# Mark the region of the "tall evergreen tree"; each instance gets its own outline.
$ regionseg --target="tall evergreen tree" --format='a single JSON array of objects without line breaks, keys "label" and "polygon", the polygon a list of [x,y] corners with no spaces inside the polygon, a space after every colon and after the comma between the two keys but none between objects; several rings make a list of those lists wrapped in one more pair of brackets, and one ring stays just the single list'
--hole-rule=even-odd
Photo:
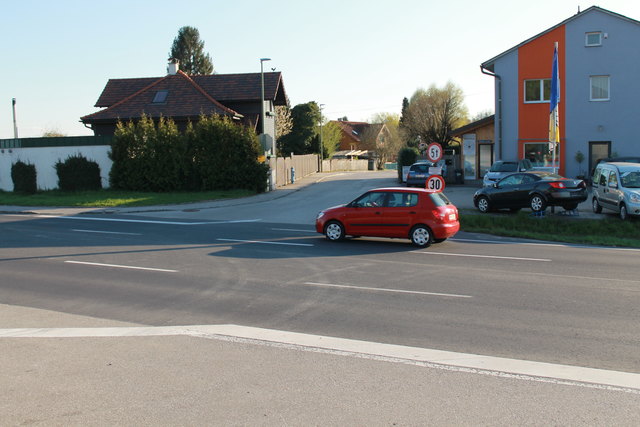
[{"label": "tall evergreen tree", "polygon": [[178,32],[177,36],[174,40],[169,54],[170,58],[174,58],[180,61],[180,70],[190,75],[206,75],[214,73],[214,68],[209,54],[204,52],[204,41],[200,40],[199,32],[196,28],[188,26],[183,26]]}]

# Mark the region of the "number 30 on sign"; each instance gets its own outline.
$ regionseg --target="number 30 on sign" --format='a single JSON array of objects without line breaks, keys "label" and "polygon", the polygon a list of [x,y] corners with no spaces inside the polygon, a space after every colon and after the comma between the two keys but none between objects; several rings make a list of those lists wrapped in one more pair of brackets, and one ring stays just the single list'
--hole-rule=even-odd
[{"label": "number 30 on sign", "polygon": [[439,192],[443,191],[445,187],[445,183],[443,178],[441,177],[443,176],[435,175],[430,175],[426,181],[426,190],[430,192]]}]

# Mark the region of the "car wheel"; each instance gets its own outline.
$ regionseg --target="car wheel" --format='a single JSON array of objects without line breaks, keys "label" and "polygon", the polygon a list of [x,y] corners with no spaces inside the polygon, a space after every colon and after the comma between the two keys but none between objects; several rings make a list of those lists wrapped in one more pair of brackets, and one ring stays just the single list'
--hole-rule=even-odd
[{"label": "car wheel", "polygon": [[563,205],[563,208],[568,211],[571,211],[576,209],[578,205],[577,203],[571,203],[573,204],[569,204]]},{"label": "car wheel", "polygon": [[487,213],[490,212],[491,208],[490,203],[487,197],[483,196],[480,196],[477,202],[477,207],[479,211],[483,213]]},{"label": "car wheel", "polygon": [[432,237],[431,232],[429,228],[423,225],[418,225],[413,227],[410,233],[410,239],[414,245],[419,247],[424,248],[428,247],[432,242]]},{"label": "car wheel", "polygon": [[530,206],[533,212],[541,212],[545,210],[547,206],[547,202],[546,201],[542,196],[538,194],[535,194],[531,197],[530,202]]},{"label": "car wheel", "polygon": [[331,241],[339,241],[343,240],[345,236],[345,232],[344,227],[340,222],[336,221],[329,221],[325,227],[324,232],[326,238]]},{"label": "car wheel", "polygon": [[619,215],[620,219],[624,221],[625,220],[628,218],[628,214],[627,209],[625,204],[624,203],[620,205]]},{"label": "car wheel", "polygon": [[599,203],[597,199],[594,197],[592,200],[592,209],[594,213],[601,213],[603,208],[602,207]]}]

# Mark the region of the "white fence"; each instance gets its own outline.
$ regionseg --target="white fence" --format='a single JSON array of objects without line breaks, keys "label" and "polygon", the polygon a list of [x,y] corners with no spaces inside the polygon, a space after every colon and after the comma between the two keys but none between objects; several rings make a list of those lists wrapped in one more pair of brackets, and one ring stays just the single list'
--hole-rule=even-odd
[{"label": "white fence", "polygon": [[[95,161],[99,165],[101,176],[101,181],[103,188],[109,187],[109,173],[112,163],[108,156],[110,145],[104,145],[104,140],[96,137],[65,137],[63,138],[41,138],[10,140],[0,141],[0,190],[7,191],[13,191],[13,181],[11,177],[11,171],[12,165],[19,161],[35,165],[37,177],[37,189],[42,190],[58,189],[58,179],[54,165],[59,161],[64,162],[68,157],[80,155],[91,161]],[[84,143],[96,143],[91,145],[78,145]]]}]

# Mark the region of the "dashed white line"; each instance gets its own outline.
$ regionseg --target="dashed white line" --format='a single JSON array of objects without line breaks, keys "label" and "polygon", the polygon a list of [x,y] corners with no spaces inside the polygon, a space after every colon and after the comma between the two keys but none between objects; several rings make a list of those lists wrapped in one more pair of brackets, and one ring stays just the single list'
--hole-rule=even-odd
[{"label": "dashed white line", "polygon": [[305,282],[305,285],[310,285],[314,286],[336,288],[349,289],[353,289],[367,291],[373,291],[394,293],[415,294],[419,295],[440,296],[444,297],[467,298],[474,298],[469,295],[465,295],[444,293],[440,293],[421,291],[417,291],[396,289],[365,287],[349,285],[328,284],[324,283],[309,282]]},{"label": "dashed white line", "polygon": [[92,230],[76,229],[72,229],[72,231],[76,232],[91,233],[104,234],[125,235],[132,235],[139,236],[143,234],[139,233],[136,233],[120,232],[104,231]]},{"label": "dashed white line", "polygon": [[551,259],[531,258],[512,257],[504,256],[481,255],[477,254],[463,254],[451,253],[435,252],[419,251],[412,253],[417,253],[431,255],[453,256],[460,257],[465,257],[486,258],[495,259],[516,260],[523,261],[546,262],[551,262]]},{"label": "dashed white line", "polygon": [[110,264],[90,262],[72,261],[68,260],[64,263],[74,264],[87,265],[93,266],[115,268],[126,269],[141,270],[163,272],[178,272],[178,270],[164,269],[144,267],[121,265]]},{"label": "dashed white line", "polygon": [[228,239],[219,238],[215,240],[222,241],[241,243],[251,243],[262,244],[281,245],[296,246],[300,246],[311,247],[315,245],[311,244],[293,243],[282,242],[264,241],[250,240]]}]

